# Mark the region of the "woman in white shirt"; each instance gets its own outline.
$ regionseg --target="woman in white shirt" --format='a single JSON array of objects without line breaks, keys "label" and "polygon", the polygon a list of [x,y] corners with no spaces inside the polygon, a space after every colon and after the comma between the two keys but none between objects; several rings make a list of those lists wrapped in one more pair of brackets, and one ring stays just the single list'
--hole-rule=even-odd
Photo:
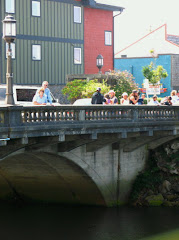
[{"label": "woman in white shirt", "polygon": [[129,105],[129,102],[128,95],[125,91],[122,95],[122,98],[120,100],[120,104],[123,105]]},{"label": "woman in white shirt", "polygon": [[177,91],[176,90],[172,90],[171,95],[172,101],[171,99],[172,104],[174,104],[178,102],[179,101],[179,97],[177,95]]}]

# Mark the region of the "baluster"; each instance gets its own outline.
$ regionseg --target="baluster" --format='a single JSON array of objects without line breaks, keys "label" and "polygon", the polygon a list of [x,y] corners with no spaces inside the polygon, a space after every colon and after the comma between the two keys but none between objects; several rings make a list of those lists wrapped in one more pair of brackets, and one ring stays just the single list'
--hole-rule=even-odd
[{"label": "baluster", "polygon": [[[51,121],[51,114],[52,114],[50,110],[48,110],[45,115],[47,115],[47,121]],[[45,116],[44,115],[44,117],[45,117]]]},{"label": "baluster", "polygon": [[29,110],[29,122],[33,122],[32,112],[33,111]]},{"label": "baluster", "polygon": [[51,115],[51,120],[54,121],[55,121],[55,112],[56,111],[52,110]]}]

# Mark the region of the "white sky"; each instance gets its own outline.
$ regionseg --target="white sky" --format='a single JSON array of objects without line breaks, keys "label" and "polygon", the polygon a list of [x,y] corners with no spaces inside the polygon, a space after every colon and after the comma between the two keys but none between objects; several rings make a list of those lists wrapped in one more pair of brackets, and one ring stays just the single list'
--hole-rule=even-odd
[{"label": "white sky", "polygon": [[149,30],[153,30],[166,23],[167,25],[167,34],[179,35],[179,0],[96,0],[99,2],[109,4],[114,4],[125,8],[122,14],[115,18],[115,53],[137,40],[151,31]]}]

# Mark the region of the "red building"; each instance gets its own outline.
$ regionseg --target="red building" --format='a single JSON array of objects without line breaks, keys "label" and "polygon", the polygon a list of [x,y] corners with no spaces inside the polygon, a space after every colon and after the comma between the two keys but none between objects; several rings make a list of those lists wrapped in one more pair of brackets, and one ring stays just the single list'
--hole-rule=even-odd
[{"label": "red building", "polygon": [[113,39],[114,33],[114,26],[113,11],[118,11],[122,12],[124,8],[115,6],[98,3],[98,1],[90,0],[81,0],[82,3],[84,7],[84,74],[93,74],[98,72],[98,68],[96,66],[96,58],[100,53],[104,59],[104,65],[102,70],[103,74],[113,68],[114,52],[114,43]]}]

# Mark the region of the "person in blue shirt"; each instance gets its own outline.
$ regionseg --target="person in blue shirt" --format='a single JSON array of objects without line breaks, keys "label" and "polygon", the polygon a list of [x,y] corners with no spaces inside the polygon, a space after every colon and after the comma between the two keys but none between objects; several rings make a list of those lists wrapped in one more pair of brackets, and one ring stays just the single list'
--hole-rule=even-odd
[{"label": "person in blue shirt", "polygon": [[48,87],[48,82],[46,81],[45,80],[42,84],[42,88],[44,88],[44,93],[46,94],[47,98],[47,102],[49,102],[52,106],[52,99],[49,88]]},{"label": "person in blue shirt", "polygon": [[138,105],[143,105],[144,104],[145,94],[142,94],[141,97],[139,97],[137,104]]},{"label": "person in blue shirt", "polygon": [[36,105],[46,105],[47,103],[47,97],[45,93],[44,94],[44,89],[42,88],[40,89],[39,90],[37,94],[36,93],[33,99],[33,104]]}]

